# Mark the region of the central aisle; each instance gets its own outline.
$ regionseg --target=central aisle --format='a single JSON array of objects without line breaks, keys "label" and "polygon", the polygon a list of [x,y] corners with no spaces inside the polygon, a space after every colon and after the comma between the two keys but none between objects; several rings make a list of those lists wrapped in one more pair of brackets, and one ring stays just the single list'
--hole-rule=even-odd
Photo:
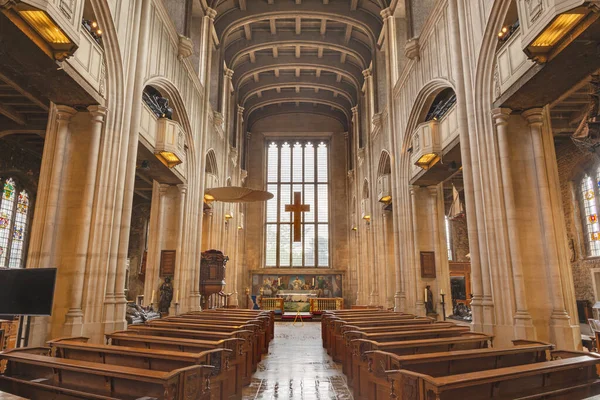
[{"label": "central aisle", "polygon": [[260,399],[311,399],[327,400],[331,399],[348,400],[353,398],[341,369],[341,365],[335,363],[322,347],[321,334],[321,324],[317,322],[306,322],[303,327],[299,322],[293,327],[291,322],[277,322],[275,326],[275,336],[269,347],[269,353],[260,363],[250,385],[243,390],[243,400]]}]

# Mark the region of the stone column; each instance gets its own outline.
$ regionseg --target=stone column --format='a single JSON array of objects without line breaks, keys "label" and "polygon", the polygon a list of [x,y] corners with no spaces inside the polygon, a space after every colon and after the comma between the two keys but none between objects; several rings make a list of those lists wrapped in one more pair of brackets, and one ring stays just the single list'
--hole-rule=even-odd
[{"label": "stone column", "polygon": [[378,274],[377,263],[375,262],[376,258],[374,252],[374,243],[373,232],[370,221],[366,221],[366,247],[367,255],[366,259],[368,264],[367,265],[371,264],[371,268],[369,268],[371,271],[371,285],[369,297],[369,306],[376,306],[380,305],[379,291],[378,282]]},{"label": "stone column", "polygon": [[382,210],[382,235],[384,259],[385,261],[384,267],[386,271],[386,295],[387,307],[396,307],[395,301],[396,289],[395,287],[397,279],[395,275],[395,266],[393,257],[390,258],[390,252],[394,248],[390,249],[390,238],[389,236],[392,213],[386,210]]},{"label": "stone column", "polygon": [[176,254],[176,267],[173,279],[173,284],[174,296],[169,311],[169,315],[175,315],[179,312],[181,303],[183,303],[181,296],[184,294],[183,283],[185,280],[185,274],[183,268],[183,256],[182,252],[183,246],[183,238],[185,223],[185,211],[186,197],[188,188],[188,184],[177,184],[178,192],[178,216]]},{"label": "stone column", "polygon": [[208,74],[210,67],[210,58],[212,39],[212,29],[217,12],[211,8],[207,8],[201,24],[202,26],[201,39],[199,51],[200,57],[199,75],[200,81],[206,88],[207,85]]},{"label": "stone column", "polygon": [[238,157],[241,157],[243,149],[242,147],[241,151],[239,148],[244,146],[242,142],[243,138],[243,124],[244,120],[243,115],[245,108],[238,105],[237,106],[237,117],[236,134],[236,138],[235,147],[238,148],[238,153]]},{"label": "stone column", "polygon": [[[375,101],[374,96],[373,77],[372,72],[370,68],[369,68],[362,71],[366,88],[366,97],[367,103],[365,109],[366,113],[365,117],[367,121],[371,121],[375,112]],[[366,135],[366,142],[368,142],[370,135],[371,127],[371,123],[369,122],[368,127],[368,131]]]},{"label": "stone column", "polygon": [[81,211],[78,236],[72,267],[72,277],[70,282],[71,288],[71,304],[67,313],[64,327],[65,335],[78,336],[82,335],[83,314],[82,303],[87,259],[93,209],[93,202],[96,191],[96,180],[101,139],[107,108],[100,106],[89,106],[88,110],[90,114],[89,145],[87,155],[86,175],[81,194]]},{"label": "stone column", "polygon": [[37,218],[43,218],[44,224],[42,229],[41,242],[38,267],[55,267],[53,260],[57,234],[56,230],[59,216],[59,206],[61,202],[62,184],[66,151],[69,133],[69,126],[71,119],[78,111],[68,106],[56,105],[56,129],[54,150],[50,167],[48,194],[46,205],[42,215],[36,215]]},{"label": "stone column", "polygon": [[387,43],[390,79],[393,86],[397,82],[400,69],[397,62],[398,58],[396,35],[396,22],[391,9],[389,7],[382,10],[380,13],[384,23],[384,28],[387,38]]},{"label": "stone column", "polygon": [[223,93],[221,106],[221,110],[223,118],[224,123],[223,127],[224,131],[224,135],[227,143],[229,140],[229,132],[227,132],[229,126],[229,120],[230,116],[229,113],[230,109],[229,105],[231,100],[231,93],[232,79],[234,71],[226,67],[225,66],[223,76]]},{"label": "stone column", "polygon": [[420,257],[420,253],[418,229],[417,200],[417,193],[419,189],[418,186],[410,186],[410,195],[412,216],[413,224],[412,223],[413,231],[414,253],[415,265],[414,263],[415,274],[414,291],[416,292],[415,315],[424,316],[426,315],[425,304],[425,300],[423,294],[423,288],[421,285]]},{"label": "stone column", "polygon": [[169,186],[165,184],[160,184],[155,181],[153,191],[153,198],[151,208],[151,221],[150,219],[148,254],[146,273],[146,278],[144,290],[144,304],[149,306],[153,291],[155,292],[153,306],[156,311],[160,295],[158,288],[160,261],[161,251],[163,247],[164,198],[166,192]]},{"label": "stone column", "polygon": [[492,115],[496,128],[498,143],[504,200],[506,210],[510,253],[512,268],[512,277],[514,286],[516,311],[514,315],[515,333],[515,338],[520,339],[535,339],[536,335],[531,316],[528,309],[523,271],[523,262],[522,262],[517,210],[515,203],[514,188],[512,177],[512,166],[510,153],[508,123],[512,110],[504,108],[492,109]]},{"label": "stone column", "polygon": [[[451,293],[450,285],[449,268],[445,240],[442,240],[442,231],[445,235],[443,206],[439,203],[443,197],[440,195],[441,187],[437,185],[428,187],[431,202],[432,228],[432,233],[437,270],[436,275],[435,290],[432,290],[434,298],[438,299],[436,308],[439,315],[442,316],[441,301],[439,294],[442,288],[447,295]],[[446,302],[446,315],[450,315],[451,307],[451,302]]]},{"label": "stone column", "polygon": [[543,250],[548,271],[552,312],[550,317],[551,339],[559,348],[573,348],[572,338],[569,332],[570,318],[566,311],[565,300],[562,288],[562,279],[560,271],[559,256],[557,249],[557,239],[555,235],[555,230],[549,180],[542,134],[544,117],[542,108],[535,108],[523,112],[522,116],[527,120],[531,136],[536,175],[537,192],[539,208],[539,214],[542,226]]}]

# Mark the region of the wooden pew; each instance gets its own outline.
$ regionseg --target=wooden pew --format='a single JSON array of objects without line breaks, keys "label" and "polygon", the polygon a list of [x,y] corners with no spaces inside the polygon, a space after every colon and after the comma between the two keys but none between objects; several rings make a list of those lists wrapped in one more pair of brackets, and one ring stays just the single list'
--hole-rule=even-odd
[{"label": "wooden pew", "polygon": [[253,363],[256,364],[261,361],[261,355],[264,351],[266,346],[265,342],[266,338],[265,333],[261,331],[260,326],[255,324],[231,325],[215,325],[204,323],[200,323],[202,321],[182,319],[178,320],[174,319],[172,320],[156,319],[158,320],[149,321],[144,324],[145,326],[158,327],[163,327],[177,329],[185,329],[212,332],[233,332],[241,330],[251,331],[254,333],[251,341],[253,345]]},{"label": "wooden pew", "polygon": [[22,349],[13,349],[0,354],[0,358],[9,361],[4,375],[0,375],[0,389],[26,398],[62,400],[83,399],[112,400],[132,400],[147,397],[151,399],[180,400],[210,400],[210,390],[206,387],[205,382],[213,367],[197,365],[187,367],[168,372],[158,371],[114,365],[108,368],[103,364],[91,362],[58,358],[34,353],[48,352],[49,348],[26,348]]},{"label": "wooden pew", "polygon": [[244,340],[237,338],[214,341],[171,337],[144,335],[140,335],[133,331],[119,331],[105,335],[112,346],[119,346],[141,348],[155,350],[161,350],[197,353],[212,349],[224,348],[231,350],[229,361],[229,368],[234,370],[235,380],[230,383],[235,387],[235,394],[241,396],[242,390],[242,386],[246,383],[244,377],[246,374],[246,358],[243,352],[243,346]]},{"label": "wooden pew", "polygon": [[344,356],[347,346],[344,339],[344,332],[349,330],[343,328],[349,326],[354,326],[362,330],[359,328],[366,327],[388,326],[419,325],[430,325],[435,322],[430,318],[424,318],[418,317],[416,318],[411,318],[389,319],[374,321],[369,320],[365,322],[361,321],[355,321],[349,322],[345,320],[332,320],[333,327],[331,328],[332,338],[329,342],[328,353],[337,361],[341,362]]},{"label": "wooden pew", "polygon": [[344,372],[348,378],[348,382],[353,388],[358,395],[363,395],[365,389],[361,389],[361,385],[367,384],[368,380],[367,370],[369,369],[367,356],[366,352],[378,350],[399,355],[421,354],[441,352],[446,352],[456,350],[471,350],[491,347],[492,336],[480,333],[468,332],[455,337],[385,342],[379,343],[371,340],[363,339],[356,339],[351,342],[351,348],[352,352],[351,356],[345,358]]},{"label": "wooden pew", "polygon": [[[367,324],[366,327],[353,325],[343,325],[339,328],[340,334],[335,336],[335,345],[333,349],[332,357],[336,360],[341,360],[338,362],[343,362],[344,358],[349,352],[351,340],[358,337],[356,336],[346,335],[347,332],[356,331],[367,333],[379,333],[394,332],[418,330],[445,329],[458,326],[451,322],[419,323],[423,320],[402,320],[404,321],[392,322],[387,323],[391,325],[377,326],[373,327]],[[410,321],[416,322],[419,321],[418,323],[414,324]]]},{"label": "wooden pew", "polygon": [[219,332],[209,332],[194,330],[170,328],[154,327],[142,325],[131,325],[126,332],[135,332],[136,334],[161,336],[177,338],[185,338],[199,340],[212,340],[216,341],[231,338],[236,338],[243,339],[242,352],[245,365],[243,376],[244,380],[244,384],[249,384],[252,373],[256,370],[257,364],[253,363],[256,357],[253,355],[254,347],[252,343],[252,337],[253,333],[249,331]]},{"label": "wooden pew", "polygon": [[213,367],[208,376],[208,380],[205,384],[210,390],[212,395],[218,399],[232,399],[236,396],[235,385],[229,385],[236,380],[234,369],[229,368],[229,357],[232,350],[222,348],[218,348],[196,353],[160,350],[150,350],[141,348],[93,344],[82,342],[80,338],[60,338],[48,342],[53,356],[60,358],[93,362],[167,372],[194,365],[209,365]]},{"label": "wooden pew", "polygon": [[329,310],[324,312],[321,316],[321,331],[322,335],[323,347],[327,347],[326,326],[329,320],[333,318],[342,318],[345,316],[361,316],[372,315],[373,313],[383,311],[379,309],[358,309],[356,310]]},{"label": "wooden pew", "polygon": [[[596,369],[600,361],[600,356],[594,353],[555,351],[551,354],[558,359],[550,361],[529,364],[437,377],[406,370],[399,370],[392,374],[394,381],[401,386],[404,394],[402,398],[407,400],[426,399],[446,400],[463,399],[475,400],[492,399],[552,399],[571,400],[584,399],[600,393],[600,380]],[[389,397],[397,396],[395,393]]]},{"label": "wooden pew", "polygon": [[[330,355],[335,339],[335,324],[351,324],[354,322],[372,322],[376,323],[382,321],[389,321],[410,319],[411,320],[416,319],[414,315],[408,314],[385,312],[380,312],[375,316],[353,317],[348,317],[342,318],[336,317],[328,319],[325,323],[324,328],[326,330],[325,334],[326,340],[326,348]],[[343,322],[337,322],[335,321],[345,321]]]},{"label": "wooden pew", "polygon": [[510,348],[500,349],[491,348],[474,350],[453,351],[442,353],[436,353],[401,356],[395,354],[379,351],[367,352],[368,366],[368,382],[365,390],[366,398],[372,400],[390,399],[390,393],[394,393],[400,398],[404,398],[403,387],[394,381],[395,373],[389,371],[408,370],[436,377],[496,368],[527,364],[547,361],[554,346],[549,343],[519,340],[514,342],[514,346]]},{"label": "wooden pew", "polygon": [[[195,319],[206,323],[215,324],[219,323],[224,324],[247,324],[245,323],[259,324],[262,330],[273,332],[273,328],[271,324],[269,315],[257,316],[251,318],[243,316],[228,315],[218,312],[205,312],[203,313],[186,314],[174,317],[169,317],[169,320],[174,319]],[[270,333],[269,338],[272,337]]]}]

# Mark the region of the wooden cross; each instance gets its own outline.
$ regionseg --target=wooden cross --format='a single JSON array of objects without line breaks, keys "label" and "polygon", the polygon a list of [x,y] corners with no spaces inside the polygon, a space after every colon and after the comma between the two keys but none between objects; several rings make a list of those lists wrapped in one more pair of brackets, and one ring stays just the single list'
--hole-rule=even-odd
[{"label": "wooden cross", "polygon": [[301,196],[301,192],[294,192],[294,200],[293,204],[285,205],[285,212],[293,212],[294,235],[293,242],[301,242],[301,212],[306,212],[310,211],[310,205],[300,204],[302,203]]}]

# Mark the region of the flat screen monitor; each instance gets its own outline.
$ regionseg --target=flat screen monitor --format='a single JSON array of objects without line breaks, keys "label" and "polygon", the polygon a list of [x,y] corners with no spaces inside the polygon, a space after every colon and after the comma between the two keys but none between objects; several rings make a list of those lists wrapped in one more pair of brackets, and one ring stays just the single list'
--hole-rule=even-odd
[{"label": "flat screen monitor", "polygon": [[0,269],[0,315],[19,315],[42,316],[50,316],[52,312],[54,294],[57,270],[56,268],[31,268],[27,269]]}]

